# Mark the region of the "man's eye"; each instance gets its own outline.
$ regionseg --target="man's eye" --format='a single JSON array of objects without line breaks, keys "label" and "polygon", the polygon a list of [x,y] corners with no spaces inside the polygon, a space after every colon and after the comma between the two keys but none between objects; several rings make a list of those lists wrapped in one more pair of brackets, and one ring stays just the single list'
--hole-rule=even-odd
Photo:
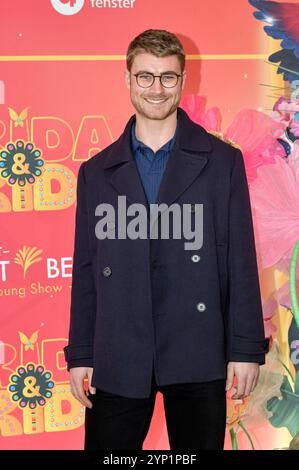
[{"label": "man's eye", "polygon": [[152,78],[153,77],[149,74],[140,74],[139,77],[140,78],[143,80],[151,80]]},{"label": "man's eye", "polygon": [[163,79],[165,80],[169,80],[170,81],[176,79],[176,76],[174,75],[163,75]]}]

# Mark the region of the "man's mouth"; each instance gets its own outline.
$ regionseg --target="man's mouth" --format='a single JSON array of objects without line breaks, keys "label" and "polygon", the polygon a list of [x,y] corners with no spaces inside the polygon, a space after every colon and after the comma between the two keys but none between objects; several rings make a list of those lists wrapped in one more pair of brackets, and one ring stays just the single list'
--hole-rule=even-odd
[{"label": "man's mouth", "polygon": [[145,100],[146,101],[150,103],[151,104],[160,104],[166,101],[167,99],[168,98],[158,99],[154,99],[144,98]]}]

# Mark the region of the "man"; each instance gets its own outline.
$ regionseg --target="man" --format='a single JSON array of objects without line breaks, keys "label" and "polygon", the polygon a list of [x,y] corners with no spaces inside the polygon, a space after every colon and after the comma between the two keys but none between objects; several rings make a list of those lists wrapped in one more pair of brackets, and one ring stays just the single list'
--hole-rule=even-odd
[{"label": "man", "polygon": [[[179,105],[186,78],[184,50],[176,35],[163,30],[147,30],[136,37],[128,47],[125,78],[136,113],[130,119],[118,140],[80,166],[78,177],[76,222],[69,344],[64,350],[69,372],[72,395],[86,407],[85,434],[85,449],[141,449],[150,425],[157,390],[163,394],[170,449],[223,449],[226,419],[226,391],[231,389],[236,377],[237,387],[234,399],[247,397],[256,386],[260,365],[265,363],[268,342],[265,338],[249,195],[242,152],[213,136],[192,121]],[[174,204],[195,226],[194,236],[201,234],[202,242],[186,249],[186,239],[177,237],[152,237],[151,228],[145,227],[146,238],[119,234],[124,214],[116,219],[109,207],[120,211],[120,197],[132,205],[127,214],[132,215],[141,205],[145,210],[138,220],[143,227],[152,218],[154,203],[164,208],[154,222],[160,221]],[[103,213],[102,204],[106,205],[106,218],[98,219]],[[106,238],[102,237],[103,220],[106,228]],[[84,381],[87,377],[89,387],[85,394]],[[177,226],[170,230],[172,236]]]}]

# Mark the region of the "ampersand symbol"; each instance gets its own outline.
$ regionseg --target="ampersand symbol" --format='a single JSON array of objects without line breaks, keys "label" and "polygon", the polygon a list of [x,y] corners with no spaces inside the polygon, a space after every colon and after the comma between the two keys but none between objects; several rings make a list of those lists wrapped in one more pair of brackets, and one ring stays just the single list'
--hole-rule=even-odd
[{"label": "ampersand symbol", "polygon": [[12,166],[12,170],[15,174],[19,174],[30,173],[29,169],[28,171],[29,163],[24,163],[25,159],[26,161],[26,157],[25,155],[21,153],[16,153],[13,158],[15,163]]},{"label": "ampersand symbol", "polygon": [[25,386],[23,390],[23,395],[26,397],[30,398],[36,396],[41,396],[41,394],[39,392],[40,386],[35,386],[36,382],[36,378],[32,376],[29,376],[24,379],[24,384]]}]

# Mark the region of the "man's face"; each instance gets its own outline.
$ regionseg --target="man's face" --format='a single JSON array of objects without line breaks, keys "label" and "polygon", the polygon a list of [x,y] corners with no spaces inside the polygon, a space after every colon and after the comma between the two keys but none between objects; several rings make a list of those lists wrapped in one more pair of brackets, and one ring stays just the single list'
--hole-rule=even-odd
[{"label": "man's face", "polygon": [[178,108],[182,90],[185,84],[186,72],[183,72],[183,76],[178,78],[178,82],[176,86],[172,88],[166,88],[162,86],[159,78],[155,78],[154,83],[148,88],[142,88],[137,83],[136,78],[133,74],[140,72],[150,72],[155,75],[159,75],[166,72],[174,72],[178,74],[182,74],[180,63],[178,57],[174,55],[165,57],[157,57],[148,53],[140,53],[135,58],[132,65],[131,74],[127,69],[125,73],[127,86],[130,91],[131,101],[136,111],[146,118],[156,120],[164,120]]}]

